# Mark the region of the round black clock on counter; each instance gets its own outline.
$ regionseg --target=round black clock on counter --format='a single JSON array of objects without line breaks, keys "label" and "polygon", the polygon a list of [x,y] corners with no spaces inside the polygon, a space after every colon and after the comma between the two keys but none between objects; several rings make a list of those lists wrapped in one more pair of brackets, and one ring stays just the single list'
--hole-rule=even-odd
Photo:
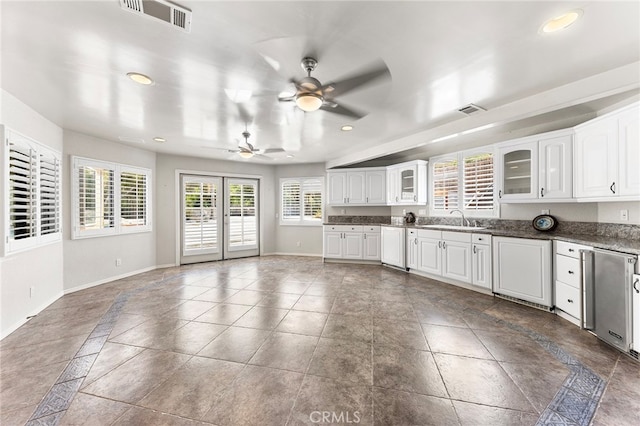
[{"label": "round black clock on counter", "polygon": [[536,230],[545,232],[554,230],[558,224],[556,218],[550,215],[539,215],[533,219],[532,224]]}]

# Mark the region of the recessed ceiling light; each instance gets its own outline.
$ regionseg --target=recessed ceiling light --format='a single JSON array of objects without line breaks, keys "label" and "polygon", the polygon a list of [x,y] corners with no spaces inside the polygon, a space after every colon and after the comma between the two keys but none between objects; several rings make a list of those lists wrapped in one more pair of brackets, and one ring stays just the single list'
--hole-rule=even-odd
[{"label": "recessed ceiling light", "polygon": [[286,158],[294,158],[294,155],[290,154],[288,154],[287,153]]},{"label": "recessed ceiling light", "polygon": [[130,72],[126,74],[130,79],[139,84],[146,85],[153,85],[154,81],[150,77],[140,73],[134,72]]},{"label": "recessed ceiling light", "polygon": [[342,131],[350,131],[354,129],[353,125],[347,124],[348,125],[343,125],[341,128]]},{"label": "recessed ceiling light", "polygon": [[160,137],[155,137],[152,139],[156,142],[162,143],[167,141],[165,140],[167,139]]},{"label": "recessed ceiling light", "polygon": [[545,33],[551,33],[563,30],[568,27],[576,21],[582,16],[583,12],[581,9],[575,9],[553,18],[546,21],[541,27],[540,32]]}]

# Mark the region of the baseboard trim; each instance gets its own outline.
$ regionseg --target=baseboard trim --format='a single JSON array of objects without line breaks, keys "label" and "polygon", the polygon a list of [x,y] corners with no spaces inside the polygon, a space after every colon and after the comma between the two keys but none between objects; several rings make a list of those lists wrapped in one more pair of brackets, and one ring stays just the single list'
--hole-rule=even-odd
[{"label": "baseboard trim", "polygon": [[22,320],[17,322],[12,325],[7,329],[3,331],[2,335],[0,335],[0,340],[1,340],[10,335],[20,327],[26,323],[27,323],[30,318],[37,315],[42,311],[52,304],[57,300],[65,294],[63,292],[59,292],[54,296],[33,310],[32,310],[30,314]]},{"label": "baseboard trim", "polygon": [[263,253],[262,256],[272,256],[276,255],[285,256],[295,256],[314,257],[322,257],[322,254],[306,253],[298,253],[278,252],[274,252],[272,253]]},{"label": "baseboard trim", "polygon": [[[65,289],[63,293],[64,295],[73,293],[82,290],[90,288],[120,279],[126,278],[131,276],[150,271],[162,268],[163,267],[168,267],[163,265],[159,265],[157,266],[153,266],[132,271],[122,274],[115,276],[110,277],[92,282],[73,287],[68,289]],[[174,264],[169,266],[175,266]]]}]

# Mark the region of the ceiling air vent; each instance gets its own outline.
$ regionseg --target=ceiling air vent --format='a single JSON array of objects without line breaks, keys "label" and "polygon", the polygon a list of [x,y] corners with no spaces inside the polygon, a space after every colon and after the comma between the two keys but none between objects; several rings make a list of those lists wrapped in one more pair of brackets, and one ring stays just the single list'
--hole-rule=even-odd
[{"label": "ceiling air vent", "polygon": [[468,115],[471,115],[478,112],[482,111],[486,111],[487,110],[483,108],[474,104],[469,104],[459,109],[458,111]]},{"label": "ceiling air vent", "polygon": [[164,0],[120,0],[121,7],[131,12],[148,16],[163,21],[188,33],[190,32],[191,26],[191,21],[192,11]]}]

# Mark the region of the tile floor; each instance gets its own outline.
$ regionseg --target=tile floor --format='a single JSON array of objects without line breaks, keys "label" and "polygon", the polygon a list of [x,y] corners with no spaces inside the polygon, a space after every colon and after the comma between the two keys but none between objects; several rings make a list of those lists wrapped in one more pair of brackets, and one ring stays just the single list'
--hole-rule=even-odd
[{"label": "tile floor", "polygon": [[542,424],[613,425],[638,424],[640,409],[640,365],[555,315],[380,266],[332,264],[313,258],[271,256],[195,265],[149,272],[64,296],[0,343],[0,424],[5,426],[30,424],[67,425],[275,425],[322,424],[431,425],[527,425]]}]

